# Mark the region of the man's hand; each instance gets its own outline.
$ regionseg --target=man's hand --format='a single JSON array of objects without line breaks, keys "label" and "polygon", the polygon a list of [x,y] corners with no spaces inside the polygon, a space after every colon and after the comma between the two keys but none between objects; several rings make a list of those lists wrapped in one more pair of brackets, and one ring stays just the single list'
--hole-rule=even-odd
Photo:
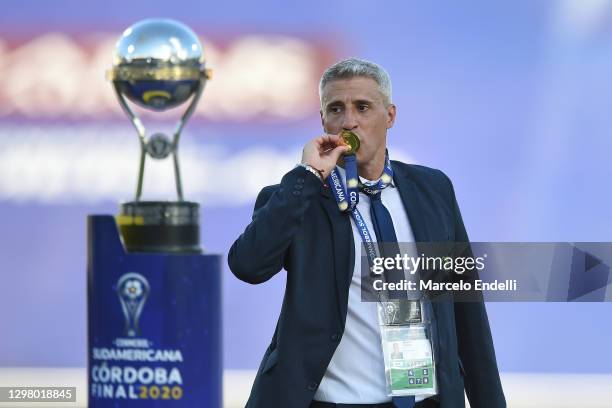
[{"label": "man's hand", "polygon": [[338,160],[342,154],[350,150],[350,146],[345,144],[339,135],[325,134],[309,141],[304,147],[301,163],[306,164],[320,171],[325,180],[334,168]]}]

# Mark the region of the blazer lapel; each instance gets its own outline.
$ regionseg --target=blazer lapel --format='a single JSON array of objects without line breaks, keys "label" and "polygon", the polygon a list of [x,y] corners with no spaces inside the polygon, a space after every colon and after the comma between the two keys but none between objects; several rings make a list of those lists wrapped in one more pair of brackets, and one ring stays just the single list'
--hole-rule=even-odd
[{"label": "blazer lapel", "polygon": [[[419,253],[430,251],[432,246],[425,244],[432,241],[436,234],[430,230],[427,225],[426,218],[427,214],[423,194],[418,188],[416,184],[412,181],[406,171],[392,162],[392,167],[394,171],[394,181],[399,189],[400,195],[404,206],[407,213],[410,225],[413,231],[416,245]],[[433,341],[436,353],[440,356],[439,326],[446,327],[445,325],[438,323],[445,318],[445,302],[441,302],[433,301],[431,305],[436,324],[432,325],[433,331]]]},{"label": "blazer lapel", "polygon": [[431,238],[424,218],[425,212],[423,211],[421,194],[414,183],[403,170],[401,167],[397,166],[392,162],[392,166],[394,175],[393,179],[398,189],[405,209],[408,216],[409,222],[415,238],[415,242],[428,242]]},{"label": "blazer lapel", "polygon": [[333,248],[330,249],[334,260],[334,266],[338,306],[338,310],[343,323],[344,324],[347,313],[348,295],[351,278],[354,268],[355,260],[353,235],[351,225],[348,214],[341,213],[334,199],[331,194],[329,187],[322,186],[321,191],[321,202],[327,216],[331,225]]}]

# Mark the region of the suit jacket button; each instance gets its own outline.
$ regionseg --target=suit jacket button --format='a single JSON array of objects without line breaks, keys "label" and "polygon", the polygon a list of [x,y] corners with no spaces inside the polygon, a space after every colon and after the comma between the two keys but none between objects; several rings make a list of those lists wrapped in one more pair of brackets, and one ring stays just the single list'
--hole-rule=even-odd
[{"label": "suit jacket button", "polygon": [[299,183],[304,183],[305,179],[304,181],[304,178],[300,178],[302,177],[296,179],[298,180],[295,180]]},{"label": "suit jacket button", "polygon": [[291,193],[296,196],[297,196],[301,195],[301,191],[297,190],[295,190]]},{"label": "suit jacket button", "polygon": [[294,188],[298,190],[302,189],[303,187],[303,185],[301,184],[298,184],[294,185]]},{"label": "suit jacket button", "polygon": [[336,333],[335,333],[330,336],[330,337],[333,342],[335,342],[339,340],[340,336]]},{"label": "suit jacket button", "polygon": [[308,390],[314,391],[315,390],[318,388],[318,383],[313,381],[308,384]]}]

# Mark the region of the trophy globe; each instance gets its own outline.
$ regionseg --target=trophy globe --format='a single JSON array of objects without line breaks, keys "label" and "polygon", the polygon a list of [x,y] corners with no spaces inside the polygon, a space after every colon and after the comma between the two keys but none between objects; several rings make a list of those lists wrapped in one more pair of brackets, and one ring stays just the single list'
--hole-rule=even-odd
[{"label": "trophy globe", "polygon": [[[194,111],[204,89],[207,80],[211,78],[211,71],[206,69],[203,49],[197,36],[189,27],[177,21],[166,19],[148,19],[136,23],[124,31],[115,48],[112,68],[107,71],[107,79],[112,83],[121,106],[136,130],[140,143],[140,157],[136,195],[133,201],[122,203],[117,221],[126,248],[131,252],[158,252],[201,253],[199,238],[199,205],[194,202],[184,201],[178,155],[178,147],[181,131]],[[146,158],[163,159],[172,156],[177,196],[177,201],[141,201]],[[170,136],[160,133],[148,135],[142,122],[130,107],[128,100],[138,106],[151,111],[159,112],[178,107],[191,99]]]}]

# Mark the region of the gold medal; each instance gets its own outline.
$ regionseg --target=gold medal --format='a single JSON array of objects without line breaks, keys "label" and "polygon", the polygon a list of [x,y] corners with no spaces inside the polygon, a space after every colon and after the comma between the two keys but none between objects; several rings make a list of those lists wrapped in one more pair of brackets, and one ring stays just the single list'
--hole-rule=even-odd
[{"label": "gold medal", "polygon": [[345,144],[349,146],[350,150],[344,154],[355,154],[359,149],[360,145],[360,141],[357,135],[351,131],[347,130],[343,130],[340,135]]}]

